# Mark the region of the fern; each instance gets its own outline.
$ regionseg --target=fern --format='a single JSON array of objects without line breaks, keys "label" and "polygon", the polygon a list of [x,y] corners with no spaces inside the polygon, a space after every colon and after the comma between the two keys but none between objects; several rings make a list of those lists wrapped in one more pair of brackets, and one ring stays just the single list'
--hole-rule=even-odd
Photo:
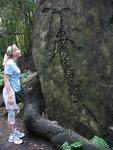
[{"label": "fern", "polygon": [[101,138],[97,136],[93,136],[95,137],[91,140],[90,141],[97,146],[97,147],[102,149],[103,150],[111,150],[109,146],[106,141]]},{"label": "fern", "polygon": [[78,141],[78,142],[73,143],[69,146],[72,148],[78,148],[82,146],[81,142]]},{"label": "fern", "polygon": [[71,149],[75,148],[73,149],[78,148],[82,146],[81,142],[78,141],[69,145],[68,141],[67,143],[66,141],[62,146],[63,150],[73,150]]},{"label": "fern", "polygon": [[[110,147],[106,141],[100,137],[96,136],[95,136],[89,141],[94,144],[99,148],[103,150],[113,150],[113,146],[111,149]],[[74,147],[74,149],[78,148],[82,146],[81,142],[78,141],[78,142],[73,143],[69,145],[69,144],[70,143],[66,142],[62,145],[63,149],[64,150],[72,150]]]},{"label": "fern", "polygon": [[4,82],[3,75],[3,73],[0,69],[0,87],[2,87]]},{"label": "fern", "polygon": [[69,142],[65,142],[62,146],[63,150],[71,150],[71,148],[68,143]]}]

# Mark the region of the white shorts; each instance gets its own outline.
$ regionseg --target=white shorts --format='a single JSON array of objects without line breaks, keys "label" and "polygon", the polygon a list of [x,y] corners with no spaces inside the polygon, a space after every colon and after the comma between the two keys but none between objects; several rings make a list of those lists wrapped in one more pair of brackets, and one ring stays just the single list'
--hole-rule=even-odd
[{"label": "white shorts", "polygon": [[[10,109],[8,103],[8,96],[5,86],[3,89],[3,98],[5,105],[6,109],[9,110]],[[11,87],[12,94],[14,95],[13,98],[14,96],[13,103],[11,106],[14,110],[18,110],[19,112],[19,107],[16,102],[15,93],[13,89]]]}]

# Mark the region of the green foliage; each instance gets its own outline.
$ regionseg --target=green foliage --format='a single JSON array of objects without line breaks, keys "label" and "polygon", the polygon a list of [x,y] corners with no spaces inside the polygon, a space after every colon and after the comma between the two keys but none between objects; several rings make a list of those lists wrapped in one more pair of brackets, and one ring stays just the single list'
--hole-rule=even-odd
[{"label": "green foliage", "polygon": [[106,141],[101,138],[97,136],[93,136],[95,137],[91,140],[90,140],[92,143],[97,145],[97,147],[101,148],[103,150],[111,150],[110,147],[106,142]]},{"label": "green foliage", "polygon": [[26,79],[26,78],[32,74],[32,72],[31,72],[28,70],[29,71],[25,71],[25,72],[21,74],[21,79],[22,81]]},{"label": "green foliage", "polygon": [[70,150],[81,147],[83,145],[78,141],[69,145],[68,141],[67,143],[66,141],[62,146],[63,150]]},{"label": "green foliage", "polygon": [[71,150],[71,148],[68,143],[69,142],[66,142],[62,145],[63,149],[64,150]]},{"label": "green foliage", "polygon": [[30,50],[31,40],[31,35],[32,33],[35,20],[36,2],[36,0],[4,0],[0,0],[0,67],[2,62],[4,53],[6,52],[6,48],[10,45],[14,43],[22,50],[22,52],[25,56],[27,55],[29,50]]},{"label": "green foliage", "polygon": [[3,72],[1,70],[0,75],[0,87],[2,87],[4,82],[3,76]]},{"label": "green foliage", "polygon": [[[111,149],[110,147],[105,140],[97,136],[95,136],[89,141],[94,144],[99,148],[103,150],[113,150],[113,146]],[[62,146],[63,150],[72,150],[74,147],[74,149],[78,148],[82,146],[82,145],[79,141],[74,143],[73,143],[69,145],[68,141],[67,143],[66,141]]]}]

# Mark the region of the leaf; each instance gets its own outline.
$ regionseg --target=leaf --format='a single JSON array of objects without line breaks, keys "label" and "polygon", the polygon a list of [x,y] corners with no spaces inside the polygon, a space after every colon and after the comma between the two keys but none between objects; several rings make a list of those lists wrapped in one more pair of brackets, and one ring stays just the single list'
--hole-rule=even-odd
[{"label": "leaf", "polygon": [[69,145],[69,144],[70,143],[66,142],[62,145],[63,149],[64,150],[72,150],[72,148],[78,148],[82,146],[81,142],[77,141],[78,142],[75,142]]},{"label": "leaf", "polygon": [[91,140],[90,140],[93,144],[97,145],[97,147],[101,148],[103,150],[111,150],[110,147],[105,140],[97,136],[93,136],[95,137]]},{"label": "leaf", "polygon": [[66,142],[62,145],[63,149],[64,150],[71,150],[71,148],[68,143],[69,142]]},{"label": "leaf", "polygon": [[0,79],[0,87],[2,87],[4,83],[4,80],[2,79]]},{"label": "leaf", "polygon": [[73,148],[78,148],[82,146],[82,143],[78,141],[79,142],[76,142],[70,145],[72,149]]}]

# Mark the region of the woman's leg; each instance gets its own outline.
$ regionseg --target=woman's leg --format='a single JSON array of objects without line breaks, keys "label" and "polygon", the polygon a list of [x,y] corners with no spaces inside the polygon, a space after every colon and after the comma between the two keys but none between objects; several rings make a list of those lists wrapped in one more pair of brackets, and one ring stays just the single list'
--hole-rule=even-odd
[{"label": "woman's leg", "polygon": [[[13,116],[10,116],[10,114],[8,114],[8,119],[10,131],[9,141],[8,139],[9,142],[17,144],[21,144],[23,142],[17,134],[15,127],[15,111],[13,112],[14,114],[13,113],[14,117],[13,115],[14,118],[9,118]],[[11,113],[10,110],[9,113]]]},{"label": "woman's leg", "polygon": [[[21,138],[25,136],[25,133],[18,131],[18,129],[15,125],[14,127],[13,130],[14,128],[14,133],[17,137]],[[15,110],[15,117],[16,117],[18,113],[18,109],[16,112]]]},{"label": "woman's leg", "polygon": [[[8,98],[7,92],[5,86],[3,89],[3,97],[6,109],[7,111],[8,109],[8,121],[9,133],[10,133],[8,141],[12,143],[19,144],[23,143],[22,142],[22,140],[18,137],[16,136],[15,131],[15,119],[14,122],[10,122],[10,118],[9,114],[11,111],[11,109],[9,109]],[[15,109],[19,109],[18,105],[16,103],[15,96],[14,98],[14,102],[12,106],[13,111]],[[15,111],[13,114],[15,118]],[[14,92],[13,89],[12,92]]]},{"label": "woman's leg", "polygon": [[10,132],[10,134],[14,134],[15,122],[15,112],[13,110],[9,110],[8,113],[8,124]]},{"label": "woman's leg", "polygon": [[14,124],[10,124],[10,133],[13,134],[14,134],[15,125]]}]

